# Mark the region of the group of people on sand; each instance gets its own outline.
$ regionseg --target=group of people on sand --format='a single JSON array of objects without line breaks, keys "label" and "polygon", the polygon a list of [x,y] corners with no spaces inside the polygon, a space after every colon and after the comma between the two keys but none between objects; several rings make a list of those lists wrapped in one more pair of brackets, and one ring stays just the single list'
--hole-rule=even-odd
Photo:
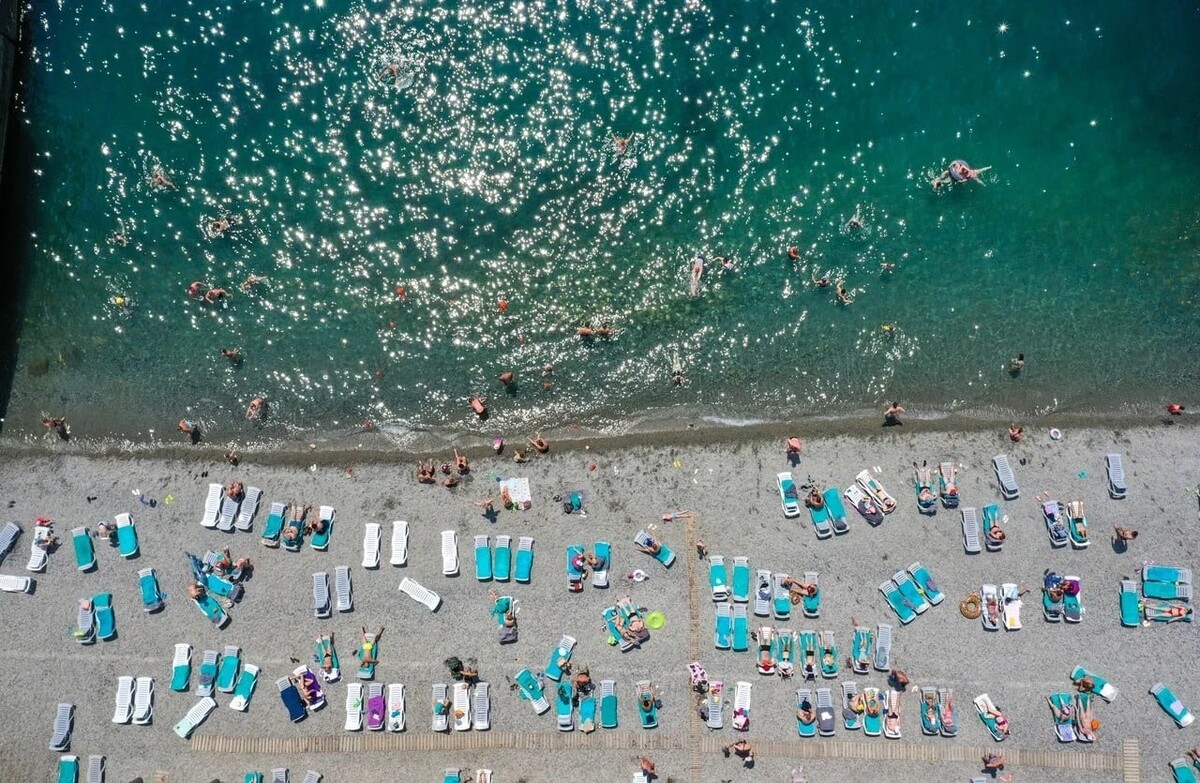
[{"label": "group of people on sand", "polygon": [[290,513],[289,523],[283,530],[282,537],[285,543],[298,543],[303,535],[324,533],[327,528],[327,521],[320,518],[320,514],[312,514],[314,506],[293,501],[290,505]]}]

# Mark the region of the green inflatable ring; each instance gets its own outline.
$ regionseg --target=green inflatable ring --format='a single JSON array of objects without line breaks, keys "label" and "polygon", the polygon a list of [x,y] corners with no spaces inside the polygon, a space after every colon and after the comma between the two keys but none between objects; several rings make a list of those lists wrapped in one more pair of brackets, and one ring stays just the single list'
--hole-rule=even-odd
[{"label": "green inflatable ring", "polygon": [[659,630],[663,628],[665,624],[665,617],[663,613],[659,611],[653,611],[648,614],[645,620],[646,626],[652,630]]}]

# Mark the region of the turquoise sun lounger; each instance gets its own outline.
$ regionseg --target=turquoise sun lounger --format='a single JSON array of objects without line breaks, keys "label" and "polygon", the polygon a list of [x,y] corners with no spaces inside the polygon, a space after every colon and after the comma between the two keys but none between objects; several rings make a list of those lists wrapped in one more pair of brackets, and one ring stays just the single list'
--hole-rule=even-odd
[{"label": "turquoise sun lounger", "polygon": [[749,636],[747,606],[744,604],[735,604],[732,609],[733,617],[732,648],[734,652],[743,652],[748,650]]},{"label": "turquoise sun lounger", "polygon": [[531,702],[536,714],[541,715],[551,707],[545,697],[542,686],[529,669],[525,668],[518,672],[514,679],[521,691],[522,697]]},{"label": "turquoise sun lounger", "polygon": [[813,715],[813,721],[805,722],[797,715],[796,723],[798,735],[803,738],[811,738],[816,736],[817,731],[815,702],[810,689],[801,688],[796,691],[796,711],[811,711]]},{"label": "turquoise sun lounger", "polygon": [[921,594],[930,604],[935,606],[941,603],[945,597],[937,582],[928,569],[919,562],[915,562],[908,567],[907,571],[912,578]]},{"label": "turquoise sun lounger", "polygon": [[569,587],[574,584],[581,583],[583,579],[583,573],[582,569],[576,567],[576,563],[581,561],[584,550],[584,546],[577,544],[573,544],[566,547],[566,569]]},{"label": "turquoise sun lounger", "polygon": [[77,527],[72,530],[72,541],[78,570],[86,572],[94,568],[96,564],[94,548],[89,531],[84,527]]},{"label": "turquoise sun lounger", "polygon": [[1085,677],[1090,678],[1094,684],[1093,692],[1110,703],[1119,695],[1119,690],[1103,677],[1092,672],[1081,666],[1076,666],[1072,671],[1070,677],[1073,682],[1077,682]]},{"label": "turquoise sun lounger", "polygon": [[1175,721],[1180,728],[1184,728],[1194,723],[1194,716],[1190,711],[1173,692],[1170,688],[1160,682],[1152,686],[1149,691],[1163,710]]},{"label": "turquoise sun lounger", "polygon": [[[657,553],[652,556],[665,567],[669,568],[674,563],[676,556],[672,550],[662,541],[658,541],[659,548]],[[634,538],[635,544],[645,547],[650,548],[656,539],[646,530],[641,530]]]},{"label": "turquoise sun lounger", "polygon": [[600,727],[606,729],[614,729],[618,727],[618,702],[614,680],[601,680],[600,685]]},{"label": "turquoise sun lounger", "polygon": [[1120,584],[1119,603],[1121,624],[1126,627],[1139,627],[1141,620],[1140,601],[1136,584],[1130,580],[1122,580]]},{"label": "turquoise sun lounger", "polygon": [[713,601],[727,601],[730,594],[728,575],[723,556],[714,555],[709,557],[709,584]]},{"label": "turquoise sun lounger", "polygon": [[490,547],[490,538],[486,535],[477,535],[475,538],[475,555],[476,575],[477,581],[484,582],[493,580],[493,566],[492,551]]},{"label": "turquoise sun lounger", "polygon": [[160,610],[164,604],[164,598],[159,585],[155,571],[151,567],[138,571],[140,593],[143,603],[144,612],[150,613]]},{"label": "turquoise sun lounger", "polygon": [[879,590],[889,605],[897,615],[902,624],[909,624],[917,615],[914,607],[907,602],[900,592],[894,581],[888,580],[879,586]]},{"label": "turquoise sun lounger", "polygon": [[320,519],[324,524],[324,529],[319,532],[314,531],[311,536],[310,541],[310,547],[315,550],[320,551],[324,551],[328,549],[329,544],[336,518],[336,514],[334,508],[330,506],[321,506],[319,513]]},{"label": "turquoise sun lounger", "polygon": [[642,729],[652,729],[658,726],[657,702],[653,694],[649,680],[636,683],[638,708]]},{"label": "turquoise sun lounger", "polygon": [[846,510],[839,491],[836,487],[826,488],[823,494],[825,501],[825,506],[828,512],[828,518],[835,534],[840,535],[845,533],[849,530]]},{"label": "turquoise sun lounger", "polygon": [[77,756],[71,755],[65,755],[60,757],[58,767],[58,775],[57,779],[58,783],[76,783],[78,778],[79,764]]},{"label": "turquoise sun lounger", "polygon": [[1173,774],[1175,783],[1200,783],[1200,779],[1197,779],[1196,770],[1192,762],[1185,758],[1179,758],[1170,762],[1169,765]]},{"label": "turquoise sun lounger", "polygon": [[124,558],[131,558],[137,555],[139,550],[138,539],[134,523],[130,514],[122,513],[115,516],[117,538],[119,554]]},{"label": "turquoise sun lounger", "polygon": [[115,620],[112,604],[112,593],[99,593],[92,598],[96,621],[96,633],[99,639],[106,641],[110,640],[116,635]]},{"label": "turquoise sun lounger", "polygon": [[529,583],[531,579],[531,574],[534,561],[534,554],[533,549],[534,539],[531,537],[520,537],[518,544],[514,575],[515,580],[519,583]]},{"label": "turquoise sun lounger", "polygon": [[831,522],[827,503],[823,503],[820,508],[809,506],[810,517],[812,521],[817,539],[825,539],[833,536],[833,527]]},{"label": "turquoise sun lounger", "polygon": [[493,555],[492,575],[495,580],[506,582],[511,579],[511,536],[505,535],[497,535]]},{"label": "turquoise sun lounger", "polygon": [[1192,573],[1191,569],[1160,565],[1148,565],[1143,568],[1143,580],[1148,581],[1188,584],[1192,583]]},{"label": "turquoise sun lounger", "polygon": [[733,562],[732,585],[731,597],[735,602],[748,603],[751,595],[751,571],[747,557],[734,557]]},{"label": "turquoise sun lounger", "polygon": [[276,502],[271,505],[268,516],[264,524],[264,529],[262,535],[262,543],[267,546],[276,547],[279,545],[279,538],[282,531],[287,507],[284,503]]},{"label": "turquoise sun lounger", "polygon": [[892,578],[896,584],[903,598],[907,604],[913,607],[917,614],[921,614],[928,609],[930,605],[913,579],[906,571],[896,571]]}]

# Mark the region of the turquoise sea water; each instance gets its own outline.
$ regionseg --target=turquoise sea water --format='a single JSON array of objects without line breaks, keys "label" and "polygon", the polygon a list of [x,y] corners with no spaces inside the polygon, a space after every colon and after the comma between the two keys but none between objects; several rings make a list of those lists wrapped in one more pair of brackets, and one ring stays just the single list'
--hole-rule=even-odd
[{"label": "turquoise sea water", "polygon": [[[6,431],[38,430],[37,412],[68,413],[77,433],[165,434],[180,417],[200,418],[213,432],[241,432],[247,400],[264,394],[273,409],[262,433],[301,433],[383,422],[394,428],[474,428],[466,397],[486,392],[494,412],[488,431],[701,415],[732,421],[849,414],[900,398],[915,415],[977,410],[997,415],[1138,409],[1193,391],[1200,376],[1200,201],[1200,14],[1183,3],[959,3],[641,1],[464,3],[282,2],[110,4],[34,3],[30,75],[19,91],[36,151],[33,277]],[[928,179],[956,157],[991,169],[980,183],[934,193]],[[688,280],[695,255],[733,257],[732,272],[711,263],[694,298]],[[185,290],[194,279],[232,292],[219,306],[190,301]],[[811,276],[843,279],[855,302],[841,307]],[[615,338],[581,342],[575,328],[586,322],[613,326]],[[1004,369],[1018,350],[1028,356],[1027,373],[1015,380]],[[206,231],[222,215],[238,221],[222,237]],[[503,369],[519,376],[512,394],[495,381]],[[238,346],[245,361],[233,367],[218,349]],[[269,280],[246,293],[237,286],[251,273]],[[689,378],[682,388],[669,383],[676,362]],[[622,156],[612,138],[635,134]],[[863,229],[845,226],[860,209]],[[158,172],[175,187],[152,186]]]}]

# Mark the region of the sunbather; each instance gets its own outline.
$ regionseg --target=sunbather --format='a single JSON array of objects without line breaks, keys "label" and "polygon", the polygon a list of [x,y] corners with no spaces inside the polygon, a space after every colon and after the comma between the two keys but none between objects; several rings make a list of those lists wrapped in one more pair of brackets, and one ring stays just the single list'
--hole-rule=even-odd
[{"label": "sunbather", "polygon": [[642,711],[649,712],[655,708],[655,699],[653,693],[649,689],[642,692],[639,696],[639,701]]},{"label": "sunbather", "polygon": [[873,691],[871,697],[864,697],[863,702],[863,710],[866,715],[873,717],[880,716],[882,709],[882,704]]},{"label": "sunbather", "polygon": [[301,698],[306,705],[310,705],[324,697],[318,682],[315,676],[306,668],[298,675],[294,675],[289,677],[296,686]]},{"label": "sunbather", "polygon": [[802,602],[805,597],[812,597],[817,595],[818,591],[818,585],[814,583],[806,582],[793,578],[789,577],[781,581],[781,586],[789,590],[790,599],[792,604],[798,604]]},{"label": "sunbather", "polygon": [[889,700],[889,710],[885,716],[884,723],[884,731],[889,735],[898,735],[900,731],[899,704],[899,693],[893,693],[893,698]]},{"label": "sunbather", "polygon": [[761,673],[768,674],[774,673],[775,669],[775,663],[771,656],[771,652],[769,646],[764,647],[760,646],[759,651],[758,669]]},{"label": "sunbather", "polygon": [[1147,600],[1142,603],[1146,621],[1173,622],[1190,619],[1193,612],[1192,607],[1161,601]]},{"label": "sunbather", "polygon": [[898,669],[894,669],[888,677],[889,686],[898,691],[905,691],[911,683],[911,680],[903,670]]},{"label": "sunbather", "polygon": [[1007,736],[1010,730],[1009,722],[1006,715],[997,708],[993,709],[989,709],[985,714],[986,717],[990,717],[994,719],[997,732],[1002,736]]},{"label": "sunbather", "polygon": [[987,595],[984,609],[987,613],[989,624],[994,625],[999,623],[1000,619],[1000,613],[1001,609],[999,603],[994,595]]},{"label": "sunbather", "polygon": [[815,650],[810,649],[805,651],[805,658],[803,664],[804,673],[806,680],[810,680],[815,679],[816,671],[816,654]]},{"label": "sunbather", "polygon": [[199,600],[205,597],[207,592],[204,586],[199,583],[191,583],[187,589],[188,595],[194,600]]},{"label": "sunbather", "polygon": [[801,701],[796,713],[797,719],[806,724],[812,724],[816,719],[816,711],[811,701],[807,697]]},{"label": "sunbather", "polygon": [[365,627],[360,627],[361,642],[361,664],[364,665],[377,663],[376,650],[376,643],[381,637],[384,629],[381,625],[376,632],[372,634],[368,634]]},{"label": "sunbather", "polygon": [[419,460],[417,470],[417,477],[418,483],[427,484],[432,484],[435,480],[435,472],[432,460],[427,465]]},{"label": "sunbather", "polygon": [[945,485],[944,493],[948,496],[953,497],[959,495],[956,484],[957,480],[957,465],[951,464],[948,471],[943,471],[943,478]]},{"label": "sunbather", "polygon": [[448,698],[441,700],[434,700],[432,705],[433,715],[449,715],[452,710],[452,701]]},{"label": "sunbather", "polygon": [[924,696],[922,705],[923,715],[927,723],[931,725],[935,725],[939,723],[938,704],[938,698],[936,692],[927,692]]},{"label": "sunbather", "polygon": [[1185,753],[1192,761],[1194,765],[1200,766],[1200,748],[1192,748]]},{"label": "sunbather", "polygon": [[1004,542],[1006,535],[1002,528],[997,524],[993,524],[987,534],[988,538],[992,541],[997,542]]},{"label": "sunbather", "polygon": [[583,572],[587,564],[586,555],[585,551],[582,550],[572,555],[570,559],[570,564],[573,571],[578,572]]},{"label": "sunbather", "polygon": [[817,487],[813,486],[810,490],[805,502],[806,506],[812,509],[817,510],[824,508],[825,502],[823,495]]},{"label": "sunbather", "polygon": [[316,663],[326,674],[332,674],[334,670],[333,651],[334,636],[332,632],[330,634],[317,638],[318,652]]},{"label": "sunbather", "polygon": [[111,524],[106,521],[99,521],[95,528],[95,534],[98,539],[109,539],[115,530],[115,525]]},{"label": "sunbather", "polygon": [[940,711],[940,721],[945,726],[953,726],[955,722],[953,699],[952,693],[948,692],[944,700],[941,704]]},{"label": "sunbather", "polygon": [[644,545],[640,543],[634,545],[639,551],[652,556],[656,558],[661,551],[661,544],[652,532],[648,534],[648,542]]},{"label": "sunbather", "polygon": [[305,529],[310,533],[319,534],[324,533],[327,527],[327,522],[324,520],[317,517],[308,522]]},{"label": "sunbather", "polygon": [[1095,682],[1090,676],[1083,676],[1073,682],[1073,684],[1080,693],[1095,693]]},{"label": "sunbather", "polygon": [[1095,742],[1095,730],[1100,726],[1099,721],[1094,718],[1093,705],[1093,700],[1088,698],[1080,698],[1077,703],[1078,705],[1075,716],[1075,722],[1078,735],[1088,741]]},{"label": "sunbather", "polygon": [[1004,759],[1002,755],[993,752],[989,752],[982,757],[984,770],[994,775],[996,771],[1000,771],[1004,769]]},{"label": "sunbather", "polygon": [[1074,715],[1074,711],[1070,702],[1064,702],[1061,708],[1057,706],[1051,698],[1047,696],[1046,700],[1049,705],[1055,720],[1059,722],[1068,722],[1072,720]]}]

